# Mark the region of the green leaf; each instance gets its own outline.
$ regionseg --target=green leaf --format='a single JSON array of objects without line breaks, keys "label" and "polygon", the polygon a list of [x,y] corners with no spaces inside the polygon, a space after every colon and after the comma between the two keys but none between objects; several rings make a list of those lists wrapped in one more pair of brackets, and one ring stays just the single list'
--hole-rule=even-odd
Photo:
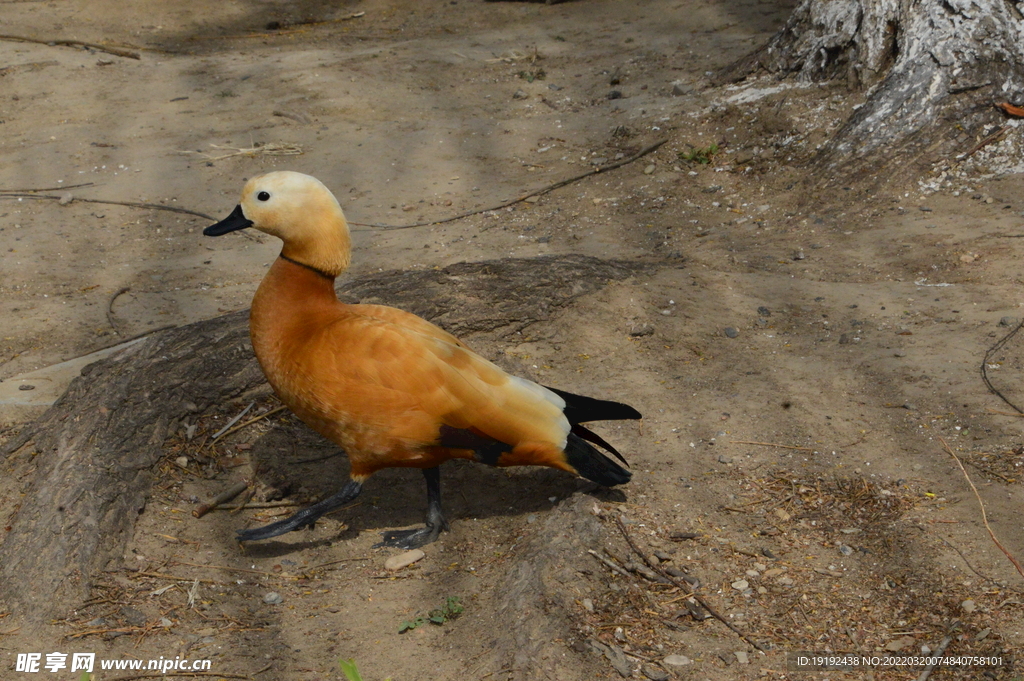
[{"label": "green leaf", "polygon": [[347,660],[339,659],[339,665],[341,670],[349,681],[362,681],[362,678],[358,670],[354,659]]}]

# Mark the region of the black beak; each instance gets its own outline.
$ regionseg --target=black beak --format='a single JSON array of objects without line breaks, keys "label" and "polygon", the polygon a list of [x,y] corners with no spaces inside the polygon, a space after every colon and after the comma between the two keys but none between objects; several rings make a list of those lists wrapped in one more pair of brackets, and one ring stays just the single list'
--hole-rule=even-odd
[{"label": "black beak", "polygon": [[204,229],[203,234],[207,236],[220,236],[232,232],[249,227],[254,223],[244,216],[241,205],[237,205],[236,207],[228,217],[221,221]]}]

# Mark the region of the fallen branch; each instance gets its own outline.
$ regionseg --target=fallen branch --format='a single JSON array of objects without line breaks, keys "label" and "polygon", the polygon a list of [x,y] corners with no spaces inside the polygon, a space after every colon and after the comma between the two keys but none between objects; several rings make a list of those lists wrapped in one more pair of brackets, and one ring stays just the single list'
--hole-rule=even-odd
[{"label": "fallen branch", "polygon": [[215,156],[200,152],[188,150],[177,152],[183,154],[198,154],[211,162],[239,156],[245,156],[254,157],[258,155],[278,156],[299,155],[304,153],[302,147],[294,144],[274,143],[269,143],[259,146],[255,146],[248,148],[239,148],[214,144],[209,145],[215,149],[232,151],[228,153]]},{"label": "fallen branch", "polygon": [[992,579],[981,573],[973,566],[960,549],[944,538],[940,536],[938,538],[960,555],[967,567],[979,577],[1001,588],[1006,588],[1004,585],[997,581]]},{"label": "fallen branch", "polygon": [[985,356],[981,358],[981,379],[987,385],[989,390],[1013,408],[1016,413],[1024,415],[1024,411],[1009,399],[1006,395],[999,392],[988,378],[988,359],[1011,340],[1024,325],[1024,320],[1005,336],[1001,338],[991,347],[985,352]]},{"label": "fallen branch", "polygon": [[218,505],[215,510],[212,508],[208,510],[214,510],[237,511],[245,509],[256,510],[278,508],[303,506],[305,504],[295,501],[285,501],[280,501],[248,503],[242,505],[232,505],[228,504],[222,505]]},{"label": "fallen branch", "polygon": [[108,303],[106,314],[108,322],[116,335],[120,336],[121,334],[118,328],[114,317],[113,308],[114,303],[118,297],[127,292],[130,291],[130,287],[122,287],[113,294]]},{"label": "fallen branch", "polygon": [[85,183],[75,184],[71,185],[42,188],[7,189],[0,189],[0,194],[9,193],[20,193],[52,191],[57,191],[95,185],[91,182],[87,182]]},{"label": "fallen branch", "polygon": [[632,579],[632,575],[622,567],[610,560],[602,556],[595,551],[588,549],[588,553],[594,556],[598,560],[617,573],[627,578]]},{"label": "fallen branch", "polygon": [[668,139],[663,139],[643,149],[632,156],[604,166],[599,167],[566,179],[526,193],[518,197],[495,206],[468,211],[457,215],[446,218],[403,225],[387,225],[383,224],[350,222],[351,225],[389,230],[396,230],[447,223],[482,213],[498,210],[526,200],[532,197],[538,197],[557,189],[593,175],[612,170],[631,163],[653,152],[666,143]]},{"label": "fallen branch", "polygon": [[[174,206],[170,206],[140,202],[127,202],[81,198],[75,196],[74,201],[79,202],[140,208],[159,210],[187,214],[213,221],[218,221],[215,217],[199,212]],[[10,191],[0,191],[0,198],[19,198],[61,200],[62,196],[40,194],[28,192]]]},{"label": "fallen branch", "polygon": [[946,649],[952,640],[952,637],[948,636],[941,641],[939,645],[929,656],[933,660],[918,677],[918,681],[927,681],[927,680],[937,665],[938,659],[942,657]]},{"label": "fallen branch", "polygon": [[221,504],[231,500],[243,491],[250,485],[245,481],[240,481],[218,495],[208,503],[202,504],[193,510],[192,515],[196,518],[200,518],[216,508]]},{"label": "fallen branch", "polygon": [[279,406],[249,420],[223,433],[222,437],[225,437],[262,419],[284,410],[288,407],[285,406]]},{"label": "fallen branch", "polygon": [[995,104],[995,106],[1003,111],[1007,114],[1016,117],[1024,117],[1024,108],[1018,107],[1006,102],[1005,102]]},{"label": "fallen branch", "polygon": [[[662,576],[683,591],[690,591],[692,587],[678,580],[649,559],[630,536],[620,517],[616,516],[615,521],[620,531],[631,548],[651,569]],[[720,614],[699,594],[694,593],[693,598],[714,617],[754,648],[763,653],[767,652],[764,648],[734,626]]]},{"label": "fallen branch", "polygon": [[983,521],[988,532],[995,545],[999,548],[1015,567],[1020,575],[1024,578],[1024,569],[1014,556],[1003,546],[994,533],[987,519],[986,508],[977,489],[960,460],[955,454],[943,438],[938,438],[950,456],[955,460],[971,488],[979,504]]},{"label": "fallen branch", "polygon": [[20,42],[25,42],[53,46],[81,47],[95,50],[117,56],[139,60],[141,58],[139,52],[114,47],[110,47],[93,43],[67,39],[54,39],[48,40],[5,34],[0,34],[0,40]]},{"label": "fallen branch", "polygon": [[1010,130],[1005,126],[1001,126],[992,134],[982,140],[969,150],[956,158],[957,162],[961,162],[965,160],[981,149],[988,145],[1001,140]]},{"label": "fallen branch", "polygon": [[255,406],[255,402],[251,402],[244,410],[228,421],[228,423],[213,435],[211,439],[211,444],[215,443],[220,437],[226,434],[235,423],[236,423]]}]

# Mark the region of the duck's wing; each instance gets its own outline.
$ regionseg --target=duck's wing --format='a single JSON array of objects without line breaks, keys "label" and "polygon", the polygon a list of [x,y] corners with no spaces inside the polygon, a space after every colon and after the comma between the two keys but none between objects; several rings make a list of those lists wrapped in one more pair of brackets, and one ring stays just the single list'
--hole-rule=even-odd
[{"label": "duck's wing", "polygon": [[403,328],[442,340],[460,347],[466,348],[470,347],[465,342],[430,322],[418,316],[400,309],[383,305],[365,304],[348,306],[348,310],[353,314],[367,316],[386,322],[399,325]]},{"label": "duck's wing", "polygon": [[440,427],[469,430],[512,446],[525,442],[545,442],[563,448],[571,427],[562,412],[566,402],[555,393],[535,383],[511,375],[469,349],[457,339],[424,320],[402,311],[381,312],[379,307],[368,315],[361,304],[308,339],[308,346],[300,353],[305,359],[301,372],[316,389],[309,394],[322,418],[360,424],[387,432],[387,436],[414,445],[438,444]]}]

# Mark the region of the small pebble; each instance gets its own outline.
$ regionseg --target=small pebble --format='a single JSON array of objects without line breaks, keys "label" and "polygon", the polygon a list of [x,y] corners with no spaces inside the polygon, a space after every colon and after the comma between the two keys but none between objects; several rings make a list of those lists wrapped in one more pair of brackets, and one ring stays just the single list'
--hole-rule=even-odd
[{"label": "small pebble", "polygon": [[188,457],[184,456],[180,456],[175,459],[175,464],[180,467],[184,469],[188,467],[189,461]]},{"label": "small pebble", "polygon": [[160,621],[161,626],[165,628],[170,628],[173,624],[173,622],[169,619],[165,617],[161,617],[159,621]]},{"label": "small pebble", "polygon": [[683,655],[675,654],[666,657],[662,660],[665,664],[673,666],[684,666],[692,663],[691,659]]},{"label": "small pebble", "polygon": [[18,389],[21,391],[30,391],[35,389],[35,386],[30,384],[21,384]]},{"label": "small pebble", "polygon": [[425,554],[421,549],[413,549],[391,557],[386,560],[384,566],[388,571],[396,571],[404,568],[424,558]]},{"label": "small pebble", "polygon": [[794,580],[788,577],[782,577],[777,580],[779,584],[786,586],[790,586],[794,584]]},{"label": "small pebble", "polygon": [[729,338],[737,338],[740,332],[734,327],[724,327],[724,335]]},{"label": "small pebble", "polygon": [[976,609],[976,604],[974,600],[969,599],[962,602],[961,605],[962,610],[967,613],[973,613]]},{"label": "small pebble", "polygon": [[645,677],[646,677],[652,681],[667,681],[671,678],[669,672],[660,668],[650,665],[644,665],[640,668]]},{"label": "small pebble", "polygon": [[847,556],[852,555],[854,551],[849,545],[841,544],[839,548],[842,555]]},{"label": "small pebble", "polygon": [[733,463],[733,459],[732,458],[725,455],[719,455],[718,460],[719,463],[725,464],[729,464]]},{"label": "small pebble", "polygon": [[68,192],[61,195],[59,201],[58,200],[59,205],[67,205],[73,202],[74,198],[72,194]]},{"label": "small pebble", "polygon": [[641,337],[653,335],[655,329],[653,325],[644,323],[639,325],[633,326],[630,330],[629,335],[632,337]]},{"label": "small pebble", "polygon": [[689,94],[693,92],[693,88],[691,85],[679,83],[673,84],[672,95],[675,96],[683,96]]},{"label": "small pebble", "polygon": [[746,580],[741,579],[741,580],[736,581],[731,584],[732,588],[733,588],[739,591],[743,591],[749,587],[749,582]]},{"label": "small pebble", "polygon": [[734,651],[734,654],[737,660],[740,664],[749,664],[748,652],[744,651]]},{"label": "small pebble", "polygon": [[511,97],[518,100],[525,99],[529,96],[521,89],[515,92]]},{"label": "small pebble", "polygon": [[1010,316],[1003,316],[999,322],[999,326],[1004,327],[1010,327],[1015,326],[1020,322],[1017,318]]},{"label": "small pebble", "polygon": [[283,597],[277,592],[269,592],[263,596],[263,601],[267,604],[279,604],[283,602]]},{"label": "small pebble", "polygon": [[746,576],[752,578],[756,578],[760,576],[760,573],[756,570],[747,570],[745,573]]},{"label": "small pebble", "polygon": [[627,640],[626,636],[622,627],[617,627],[614,632],[614,638],[621,643],[625,643]]},{"label": "small pebble", "polygon": [[594,611],[594,606],[593,601],[589,598],[585,598],[581,601],[583,606],[588,612],[593,613]]},{"label": "small pebble", "polygon": [[644,168],[644,174],[648,175],[653,174],[656,168],[655,164],[650,164]]},{"label": "small pebble", "polygon": [[612,90],[607,94],[607,99],[612,100],[619,99],[623,97],[623,93],[618,90]]},{"label": "small pebble", "polygon": [[780,568],[772,568],[764,571],[763,576],[766,578],[771,578],[783,574],[784,570]]}]

